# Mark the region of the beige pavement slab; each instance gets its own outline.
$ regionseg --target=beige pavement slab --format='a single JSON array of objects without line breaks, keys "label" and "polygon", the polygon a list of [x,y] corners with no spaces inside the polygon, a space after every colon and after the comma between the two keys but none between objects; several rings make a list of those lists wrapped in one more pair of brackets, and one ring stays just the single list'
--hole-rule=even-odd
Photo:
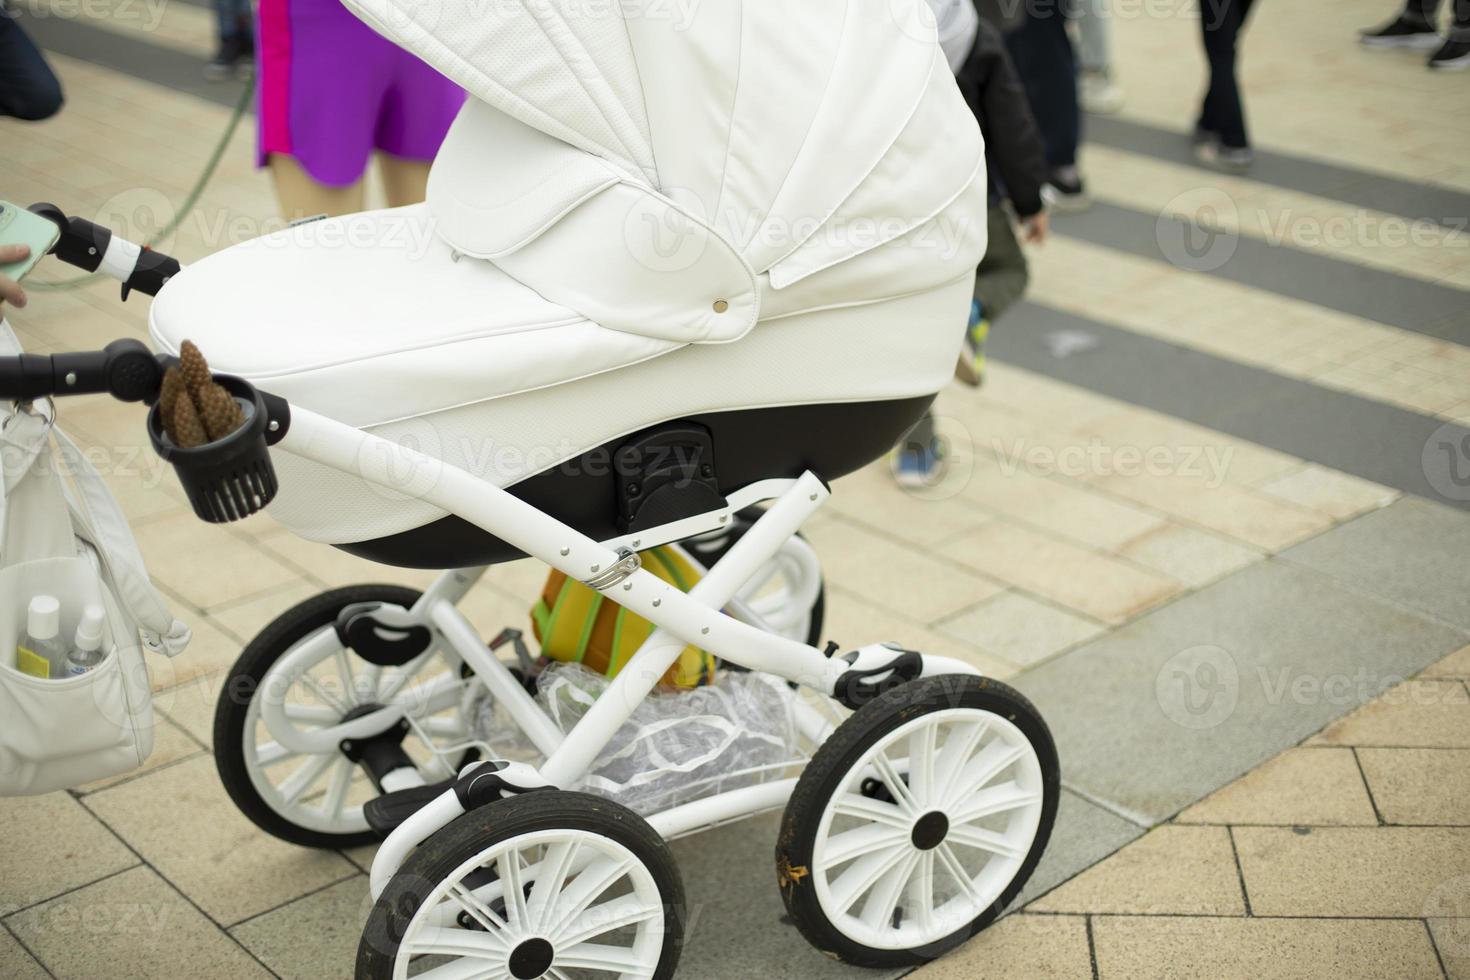
[{"label": "beige pavement slab", "polygon": [[1001,519],[946,545],[942,553],[988,575],[1043,596],[1097,620],[1117,625],[1180,592],[1180,584],[1156,573]]},{"label": "beige pavement slab", "polygon": [[941,632],[966,641],[996,656],[1025,667],[1039,663],[1062,651],[1103,633],[1107,629],[1094,621],[1063,610],[1020,592],[1008,591],[941,623],[938,628]]},{"label": "beige pavement slab", "polygon": [[1325,467],[1309,463],[1294,471],[1262,482],[1259,486],[1264,493],[1325,514],[1339,521],[1348,519],[1366,511],[1388,505],[1401,495],[1396,491]]},{"label": "beige pavement slab", "polygon": [[88,797],[88,805],[131,843],[152,865],[216,921],[228,925],[354,874],[357,869],[338,855],[291,846],[263,833],[242,815],[220,785],[212,758],[204,757],[171,767]]},{"label": "beige pavement slab", "polygon": [[1233,831],[1251,908],[1258,915],[1423,917],[1431,911],[1431,897],[1460,879],[1470,880],[1470,828],[1295,828],[1239,827]]},{"label": "beige pavement slab", "polygon": [[5,828],[5,844],[0,849],[0,915],[8,914],[139,863],[138,858],[111,832],[70,795],[58,792],[40,796],[0,799],[0,825]]},{"label": "beige pavement slab", "polygon": [[1355,980],[1433,980],[1442,976],[1422,921],[1099,916],[1092,926],[1099,980]]},{"label": "beige pavement slab", "polygon": [[348,980],[352,975],[358,944],[371,904],[366,876],[358,876],[326,888],[240,924],[230,930],[231,934],[283,980]]},{"label": "beige pavement slab", "polygon": [[1125,542],[1118,550],[1118,554],[1136,563],[1153,569],[1194,589],[1201,588],[1233,572],[1264,559],[1264,554],[1245,545],[1222,536],[1171,522]]},{"label": "beige pavement slab", "polygon": [[830,510],[870,528],[899,534],[903,539],[921,547],[934,547],[953,537],[970,531],[993,519],[992,515],[968,503],[962,494],[972,477],[974,462],[972,453],[959,456],[956,448],[951,455],[949,475],[936,487],[917,489],[900,488],[895,484],[886,459],[834,482]]},{"label": "beige pavement slab", "polygon": [[0,969],[9,980],[46,980],[50,976],[42,966],[14,937],[8,930],[0,926]]},{"label": "beige pavement slab", "polygon": [[1167,825],[1155,829],[1028,906],[1033,911],[1079,913],[1222,915],[1244,915],[1245,910],[1228,829],[1216,827],[1191,827]]},{"label": "beige pavement slab", "polygon": [[1427,669],[1420,676],[1424,678],[1453,678],[1470,679],[1470,646],[1467,646]]},{"label": "beige pavement slab", "polygon": [[151,572],[156,579],[197,607],[205,609],[268,590],[297,577],[297,573],[228,530],[203,524],[191,513],[182,512],[136,527],[135,533]]},{"label": "beige pavement slab", "polygon": [[1462,682],[1455,680],[1421,679],[1401,684],[1331,725],[1310,742],[1315,745],[1322,744],[1411,747],[1470,748],[1470,694]]},{"label": "beige pavement slab", "polygon": [[58,980],[86,980],[104,976],[112,980],[156,980],[165,976],[198,980],[247,980],[270,977],[268,972],[154,872],[142,866],[107,879],[10,918],[8,924]]},{"label": "beige pavement slab", "polygon": [[878,642],[899,642],[908,648],[942,656],[953,657],[973,665],[989,676],[1003,680],[1010,678],[1020,669],[1020,663],[1000,653],[982,649],[962,635],[941,627],[933,629],[889,610],[875,605],[839,586],[829,585],[826,597],[826,627],[824,640],[832,640],[848,646],[878,638]]},{"label": "beige pavement slab", "polygon": [[1392,824],[1438,824],[1470,826],[1470,749],[1386,749],[1364,748],[1357,751],[1377,808],[1386,822]]},{"label": "beige pavement slab", "polygon": [[907,975],[915,980],[972,980],[991,977],[1018,980],[1048,978],[1052,980],[1090,980],[1092,971],[1085,916],[1015,914],[1006,917],[954,952]]},{"label": "beige pavement slab", "polygon": [[1470,915],[1456,918],[1430,918],[1427,922],[1444,967],[1447,980],[1470,980]]},{"label": "beige pavement slab", "polygon": [[1297,748],[1285,752],[1179,814],[1179,823],[1309,825],[1376,825],[1378,821],[1351,748]]}]

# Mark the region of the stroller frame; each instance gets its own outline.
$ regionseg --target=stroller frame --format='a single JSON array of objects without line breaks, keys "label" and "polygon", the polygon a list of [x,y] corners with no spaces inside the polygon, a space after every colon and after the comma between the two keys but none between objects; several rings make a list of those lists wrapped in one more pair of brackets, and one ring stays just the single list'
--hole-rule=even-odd
[{"label": "stroller frame", "polygon": [[[687,645],[693,644],[742,667],[767,673],[831,697],[858,674],[882,676],[909,653],[882,644],[864,648],[853,663],[741,621],[720,611],[746,582],[828,500],[830,489],[810,471],[795,480],[767,480],[733,496],[727,507],[609,542],[597,542],[495,485],[406,447],[294,406],[278,449],[355,474],[378,487],[404,493],[403,473],[419,474],[410,491],[414,496],[458,516],[600,592],[658,627],[588,712],[565,737],[504,664],[489,649],[456,606],[486,569],[444,572],[399,626],[426,625],[473,670],[547,759],[536,773],[549,786],[574,786]],[[743,507],[769,500],[775,503],[687,595],[640,567],[633,548],[651,548],[721,528]],[[696,799],[653,816],[649,823],[667,839],[783,805],[795,787],[796,776]],[[371,893],[377,898],[413,849],[466,811],[451,789],[407,819],[381,846],[371,868]],[[400,717],[403,709],[388,708],[323,731],[307,733],[308,743],[286,723],[282,704],[268,698],[262,711],[268,730],[287,748],[307,749],[382,730]],[[817,744],[831,729],[820,712],[793,699],[799,729]],[[981,676],[975,668],[951,658],[922,655],[919,676],[950,674]],[[289,670],[292,659],[313,657],[312,642],[308,640],[274,669]],[[320,641],[337,642],[329,630]]]}]

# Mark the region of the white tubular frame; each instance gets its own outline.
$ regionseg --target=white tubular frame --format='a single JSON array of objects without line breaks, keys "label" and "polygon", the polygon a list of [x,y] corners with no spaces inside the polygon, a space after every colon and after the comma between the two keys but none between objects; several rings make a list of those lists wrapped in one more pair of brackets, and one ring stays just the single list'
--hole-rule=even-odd
[{"label": "white tubular frame", "polygon": [[[817,649],[739,621],[720,611],[830,495],[824,483],[810,472],[793,481],[769,481],[732,496],[729,508],[612,542],[646,548],[720,528],[739,509],[761,499],[776,501],[687,595],[643,569],[614,573],[629,553],[591,539],[504,490],[465,471],[350,426],[293,406],[280,449],[358,476],[374,484],[417,498],[455,515],[597,590],[658,627],[565,738],[499,659],[492,654],[455,606],[483,569],[447,573],[411,610],[431,626],[440,642],[461,656],[547,758],[539,774],[553,786],[573,786],[687,645],[697,645],[724,660],[829,694],[850,665]],[[785,804],[796,779],[783,779],[698,800],[656,815],[651,822],[667,838]],[[371,869],[371,891],[376,898],[416,845],[464,812],[451,790],[417,813],[382,844]],[[404,713],[390,708],[355,721],[366,735],[381,730]],[[341,739],[343,728],[292,735],[281,711],[282,731],[264,714],[274,737]],[[923,673],[979,673],[957,661],[929,658]],[[801,712],[803,730],[824,735],[827,725]],[[311,640],[287,659],[308,661]],[[409,488],[402,485],[403,472],[420,475]]]}]

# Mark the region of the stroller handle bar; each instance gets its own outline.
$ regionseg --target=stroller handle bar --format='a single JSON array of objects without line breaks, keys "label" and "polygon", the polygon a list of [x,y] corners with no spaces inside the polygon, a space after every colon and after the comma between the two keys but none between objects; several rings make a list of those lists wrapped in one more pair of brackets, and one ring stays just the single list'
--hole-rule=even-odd
[{"label": "stroller handle bar", "polygon": [[100,272],[122,281],[122,298],[126,300],[131,290],[135,289],[148,295],[156,295],[172,276],[180,272],[181,264],[170,256],[124,239],[107,228],[80,217],[68,216],[54,204],[42,202],[31,205],[29,211],[53,221],[62,233],[50,253],[65,262],[88,272]]}]

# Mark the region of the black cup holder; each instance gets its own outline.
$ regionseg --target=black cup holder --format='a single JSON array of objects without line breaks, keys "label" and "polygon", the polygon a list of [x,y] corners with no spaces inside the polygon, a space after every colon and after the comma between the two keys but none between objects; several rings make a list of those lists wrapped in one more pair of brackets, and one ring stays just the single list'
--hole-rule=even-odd
[{"label": "black cup holder", "polygon": [[269,452],[267,438],[269,417],[263,397],[250,383],[230,375],[215,375],[214,380],[236,399],[245,415],[245,424],[227,437],[196,448],[181,448],[174,444],[164,431],[160,408],[155,404],[148,415],[148,432],[155,451],[174,468],[197,516],[209,523],[226,523],[245,519],[265,508],[274,498],[278,490],[278,483]]}]

